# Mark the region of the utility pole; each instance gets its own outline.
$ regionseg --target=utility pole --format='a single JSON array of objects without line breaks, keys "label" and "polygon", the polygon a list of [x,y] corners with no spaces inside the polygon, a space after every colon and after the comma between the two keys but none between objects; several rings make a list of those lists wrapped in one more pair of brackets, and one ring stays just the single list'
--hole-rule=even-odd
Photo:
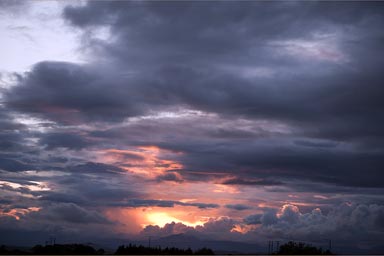
[{"label": "utility pole", "polygon": [[274,245],[274,241],[273,240],[269,240],[271,241],[268,241],[268,253],[269,255],[273,253],[274,247],[273,249]]},{"label": "utility pole", "polygon": [[332,243],[330,238],[329,240],[329,248],[328,248],[331,253],[332,246]]},{"label": "utility pole", "polygon": [[268,241],[268,254],[269,256],[271,249],[270,251],[271,245],[271,241]]},{"label": "utility pole", "polygon": [[280,241],[275,241],[276,243],[276,252],[278,252],[280,247],[279,248]]},{"label": "utility pole", "polygon": [[148,248],[152,247],[151,246],[151,236],[149,236],[148,239]]}]

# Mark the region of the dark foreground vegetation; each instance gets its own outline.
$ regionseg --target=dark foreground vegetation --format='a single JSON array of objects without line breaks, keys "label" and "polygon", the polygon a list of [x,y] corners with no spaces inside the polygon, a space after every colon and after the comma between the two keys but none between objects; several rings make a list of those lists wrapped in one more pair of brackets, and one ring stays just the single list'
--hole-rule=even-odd
[{"label": "dark foreground vegetation", "polygon": [[[106,252],[102,249],[97,250],[92,247],[88,245],[80,244],[54,244],[45,246],[37,245],[29,249],[15,249],[9,248],[4,245],[0,246],[0,255],[102,255]],[[173,247],[169,248],[169,247],[164,248],[158,247],[146,247],[129,244],[128,246],[120,245],[114,254],[117,255],[214,255],[214,252],[210,249],[204,248],[194,251],[190,249],[181,249]]]},{"label": "dark foreground vegetation", "polygon": [[8,248],[4,246],[0,246],[0,254],[3,255],[95,255],[99,254],[100,255],[105,253],[103,249],[96,250],[92,247],[88,245],[80,244],[55,244],[53,245],[48,245],[44,246],[40,245],[37,245],[29,249],[14,249]]},{"label": "dark foreground vegetation", "polygon": [[214,255],[214,253],[211,249],[205,248],[200,249],[194,252],[189,248],[187,249],[181,249],[173,247],[169,248],[168,247],[164,248],[158,247],[159,248],[150,247],[138,246],[130,244],[128,245],[130,246],[120,246],[115,253],[117,255]]},{"label": "dark foreground vegetation", "polygon": [[[0,255],[102,255],[106,252],[102,249],[95,250],[91,245],[77,244],[52,244],[50,245],[37,245],[29,249],[20,249],[10,248],[3,245],[0,248]],[[128,246],[120,245],[114,253],[116,255],[214,255],[214,252],[208,248],[204,248],[194,251],[190,248],[186,249],[182,249],[174,247],[168,247],[164,248],[158,247],[147,247],[140,245],[129,244]],[[273,253],[275,255],[330,255],[332,254],[329,250],[325,250],[306,244],[293,242],[291,241],[280,246],[277,252]]]},{"label": "dark foreground vegetation", "polygon": [[332,255],[332,253],[328,250],[323,251],[323,249],[322,248],[318,248],[313,246],[302,243],[298,243],[291,241],[279,247],[279,249],[277,253],[274,254],[281,255]]}]

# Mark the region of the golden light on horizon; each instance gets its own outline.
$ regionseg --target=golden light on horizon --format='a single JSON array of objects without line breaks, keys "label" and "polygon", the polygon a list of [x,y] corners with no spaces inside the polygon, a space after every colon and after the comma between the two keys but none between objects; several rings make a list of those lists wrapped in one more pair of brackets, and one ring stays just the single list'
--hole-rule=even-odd
[{"label": "golden light on horizon", "polygon": [[[201,221],[198,221],[192,222],[188,221],[179,219],[166,212],[152,212],[154,213],[149,213],[146,215],[147,219],[150,223],[148,224],[152,225],[156,225],[160,227],[164,227],[165,225],[173,222],[177,223],[181,223],[188,226],[195,227],[199,225],[203,225],[205,223]],[[146,226],[145,223],[144,226]]]}]

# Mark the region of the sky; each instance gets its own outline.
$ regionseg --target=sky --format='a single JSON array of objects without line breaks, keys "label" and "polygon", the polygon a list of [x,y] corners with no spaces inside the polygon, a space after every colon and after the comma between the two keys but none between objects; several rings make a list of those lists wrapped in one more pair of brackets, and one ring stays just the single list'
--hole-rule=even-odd
[{"label": "sky", "polygon": [[124,241],[152,238],[157,239],[179,234],[212,241],[235,241],[260,245],[260,252],[269,240],[293,240],[322,244],[331,240],[336,251],[384,252],[384,90],[384,3],[379,1],[55,1],[21,1],[1,0],[0,5],[0,225],[0,244],[26,245],[43,243],[52,235],[59,242],[81,242]]}]

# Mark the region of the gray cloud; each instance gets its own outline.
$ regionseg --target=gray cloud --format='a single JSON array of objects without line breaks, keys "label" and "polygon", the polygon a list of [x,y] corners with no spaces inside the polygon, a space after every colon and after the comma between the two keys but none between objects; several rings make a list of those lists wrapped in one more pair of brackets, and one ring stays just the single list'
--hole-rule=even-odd
[{"label": "gray cloud", "polygon": [[50,150],[56,148],[61,148],[59,147],[77,150],[90,146],[92,143],[80,135],[73,133],[62,133],[56,132],[54,133],[49,133],[42,135],[40,140],[39,143],[43,146],[45,146],[47,150]]},{"label": "gray cloud", "polygon": [[61,222],[61,221],[73,223],[89,224],[93,223],[102,224],[110,224],[111,222],[98,212],[90,210],[87,210],[73,203],[59,203],[47,207],[42,209],[41,211],[35,212],[30,213],[29,218],[35,219],[34,218]]},{"label": "gray cloud", "polygon": [[[375,3],[362,4],[326,3],[293,3],[279,4],[243,3],[238,5],[223,3],[214,6],[210,3],[189,4],[185,3],[89,3],[81,7],[66,7],[63,16],[74,26],[90,29],[100,26],[109,27],[115,39],[102,45],[89,40],[90,48],[103,49],[99,53],[116,64],[117,71],[107,70],[96,75],[90,67],[75,66],[76,72],[67,72],[69,64],[43,63],[38,65],[19,87],[8,93],[11,106],[17,106],[18,101],[29,102],[28,98],[20,98],[23,93],[29,97],[34,94],[26,89],[36,86],[52,92],[51,100],[57,96],[56,105],[74,113],[65,116],[87,120],[118,121],[125,117],[145,115],[152,109],[159,111],[176,106],[186,106],[231,118],[240,116],[255,120],[262,119],[282,122],[289,127],[294,135],[294,145],[284,144],[278,137],[267,144],[233,142],[235,127],[225,130],[219,129],[215,131],[224,141],[192,144],[188,139],[175,141],[178,145],[162,145],[167,148],[175,148],[187,153],[183,162],[192,170],[232,169],[240,167],[247,174],[257,173],[257,178],[264,179],[263,170],[273,170],[275,176],[287,178],[302,178],[350,186],[382,187],[380,176],[382,151],[371,151],[372,147],[378,147],[382,138],[382,118],[377,110],[383,107],[380,98],[375,96],[381,94],[381,58],[369,54],[361,45],[370,45],[370,51],[380,52],[380,31],[376,29],[384,20],[379,10],[382,6]],[[69,94],[61,91],[60,87],[43,87],[49,77],[48,72],[77,89],[77,82],[82,81],[82,90],[76,89]],[[35,110],[57,121],[60,114],[51,114],[39,108]],[[254,133],[243,131],[242,136],[258,139]],[[272,13],[280,19],[270,20],[262,13]],[[119,67],[130,71],[123,77],[117,75],[120,71]],[[101,105],[108,112],[100,111],[95,107]],[[352,146],[344,148],[341,142],[348,142]],[[207,137],[212,140],[216,137],[212,131]],[[79,100],[71,99],[75,90]],[[336,6],[343,5],[343,11],[338,11]],[[346,30],[345,24],[349,24],[351,32]],[[363,168],[366,175],[359,175]],[[360,145],[361,150],[353,150]],[[316,49],[311,51],[307,45]],[[347,175],[350,171],[356,175]]]},{"label": "gray cloud", "polygon": [[268,180],[262,179],[254,180],[250,179],[246,179],[238,178],[234,177],[234,178],[225,179],[222,183],[222,184],[229,185],[242,185],[259,186],[257,185],[264,186],[270,186],[281,185],[284,183],[277,181]]},{"label": "gray cloud", "polygon": [[[382,160],[382,152],[378,151],[364,152],[357,150],[338,148],[328,149],[316,148],[310,149],[292,144],[289,140],[274,140],[264,139],[266,140],[220,142],[218,143],[213,142],[211,143],[195,141],[186,143],[178,142],[172,143],[168,142],[159,145],[165,148],[188,153],[180,158],[186,166],[193,170],[205,170],[226,172],[231,173],[234,169],[241,170],[243,183],[251,183],[251,181],[256,179],[267,180],[263,182],[255,182],[261,185],[278,185],[279,181],[273,181],[272,177],[276,177],[292,179],[301,179],[324,182],[347,186],[378,187],[382,187],[381,181],[377,179],[381,175],[380,168],[383,165]],[[353,172],[356,176],[347,174]],[[364,169],[364,173],[359,172]]]},{"label": "gray cloud", "polygon": [[240,211],[245,210],[251,209],[253,208],[247,205],[239,204],[228,204],[224,206],[226,207],[226,208]]},{"label": "gray cloud", "polygon": [[71,172],[78,173],[124,173],[125,171],[120,168],[113,165],[110,165],[101,163],[87,162],[87,163],[70,166],[64,169]]},{"label": "gray cloud", "polygon": [[111,120],[120,120],[124,117],[139,113],[129,100],[128,102],[126,97],[130,93],[123,87],[109,82],[95,70],[76,64],[60,62],[43,62],[35,65],[32,71],[20,80],[20,85],[6,93],[7,105],[20,111],[38,115],[65,124],[77,124],[91,120],[102,120],[106,121]]},{"label": "gray cloud", "polygon": [[24,11],[29,8],[29,3],[24,1],[18,0],[5,0],[0,2],[0,14],[2,15],[6,15],[10,13],[14,15],[17,14],[21,14],[22,10],[24,10]]},{"label": "gray cloud", "polygon": [[[82,33],[82,49],[89,60],[87,64],[47,61],[36,63],[29,72],[18,74],[16,84],[1,90],[0,129],[0,158],[1,180],[18,183],[21,187],[3,186],[1,202],[9,209],[17,205],[27,208],[35,204],[45,210],[29,214],[29,218],[44,219],[69,223],[85,223],[84,215],[91,225],[107,224],[98,211],[103,207],[163,207],[190,206],[202,209],[219,208],[220,204],[186,203],[176,200],[156,200],[143,189],[154,184],[208,182],[239,188],[241,192],[257,188],[274,198],[273,206],[282,203],[283,199],[275,199],[283,192],[301,196],[296,200],[320,205],[323,211],[308,211],[313,205],[303,207],[287,206],[278,213],[272,209],[245,217],[243,223],[227,217],[195,229],[176,222],[165,227],[148,227],[144,232],[164,234],[194,232],[229,235],[234,225],[261,225],[255,235],[285,237],[338,236],[355,241],[362,235],[373,239],[382,232],[382,201],[384,154],[383,85],[383,4],[378,2],[159,2],[89,1],[83,5],[65,7],[63,17],[68,24]],[[161,155],[181,164],[184,168],[165,172],[149,179],[128,172],[120,168],[145,159],[135,154],[120,153],[119,166],[95,161],[92,154],[108,149],[125,149],[150,145],[159,146]],[[49,191],[31,191],[29,181],[45,182],[53,189]],[[234,210],[248,210],[246,205],[229,203],[223,207]],[[359,205],[331,207],[349,199]],[[14,4],[6,0],[0,4],[1,12]],[[311,198],[307,193],[325,193],[319,198]],[[25,173],[30,170],[38,170],[46,175]],[[33,126],[24,116],[35,118]],[[13,220],[3,216],[9,225],[14,225]],[[104,40],[99,29],[107,30]],[[27,200],[25,194],[39,199]]]},{"label": "gray cloud", "polygon": [[167,223],[164,227],[160,227],[156,225],[149,225],[145,227],[141,233],[143,235],[149,235],[153,236],[162,237],[178,234],[187,234],[196,236],[201,237],[201,236],[206,237],[212,238],[223,235],[228,235],[235,226],[236,222],[232,219],[226,217],[222,217],[224,218],[212,219],[202,225],[199,225],[194,228],[186,225],[182,223],[174,223],[176,222]]},{"label": "gray cloud", "polygon": [[[340,247],[345,246],[345,241],[354,241],[358,247],[363,247],[363,244],[373,249],[380,239],[378,235],[384,232],[381,222],[383,215],[383,206],[374,204],[370,205],[362,204],[353,204],[343,203],[325,214],[318,208],[306,213],[301,213],[298,207],[291,205],[287,205],[283,206],[278,214],[274,211],[269,210],[262,214],[252,215],[245,218],[244,222],[248,224],[261,224],[260,229],[254,230],[255,234],[260,236],[279,237],[284,240],[293,239],[307,241],[318,241],[322,238],[332,239],[338,241]],[[371,242],[367,243],[369,239]]]},{"label": "gray cloud", "polygon": [[114,206],[118,206],[135,207],[133,208],[140,207],[161,207],[170,208],[176,206],[174,205],[187,206],[191,206],[196,207],[202,209],[213,208],[217,208],[221,207],[217,204],[207,203],[186,203],[177,201],[169,200],[164,200],[144,199],[131,199],[126,202],[120,202],[116,204],[111,204]]},{"label": "gray cloud", "polygon": [[179,173],[175,172],[171,171],[173,172],[166,172],[165,174],[159,175],[156,178],[157,181],[172,181],[176,182],[181,183],[184,181]]},{"label": "gray cloud", "polygon": [[13,159],[2,158],[0,161],[0,167],[2,170],[13,171],[24,171],[32,169],[35,169],[32,167],[34,167],[33,165],[29,165],[21,162],[21,161]]}]

